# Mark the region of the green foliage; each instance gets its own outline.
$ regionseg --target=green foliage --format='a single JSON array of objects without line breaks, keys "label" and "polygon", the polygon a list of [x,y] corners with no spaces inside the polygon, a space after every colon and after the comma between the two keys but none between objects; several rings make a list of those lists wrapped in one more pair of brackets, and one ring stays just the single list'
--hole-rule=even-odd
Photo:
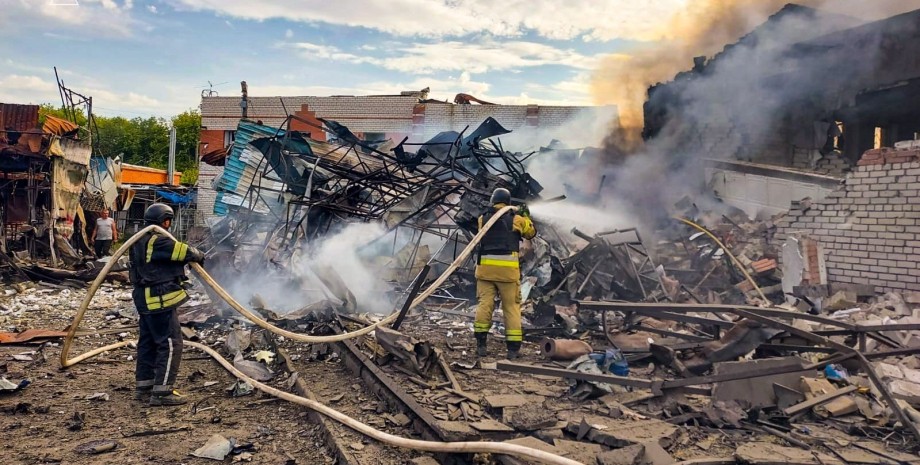
[{"label": "green foliage", "polygon": [[[70,121],[74,120],[69,113],[65,111],[64,107],[57,107],[51,104],[41,104],[39,110],[39,122],[42,126],[45,121],[45,116],[50,115]],[[75,123],[84,128],[87,120],[85,114],[82,110],[76,110],[76,119]]]},{"label": "green foliage", "polygon": [[[167,168],[169,145],[169,131],[171,126],[176,128],[176,170],[183,173],[181,181],[184,184],[194,184],[198,176],[198,147],[200,138],[201,116],[197,110],[191,109],[167,119],[154,117],[145,118],[137,117],[129,119],[120,116],[110,117],[98,116],[94,117],[98,131],[94,136],[95,156],[110,157],[119,157],[125,163],[163,169]],[[62,109],[49,104],[42,104],[40,110],[40,120],[43,125],[45,115],[50,115],[69,120],[73,119]],[[87,118],[82,112],[78,110],[75,122],[83,128],[87,128]]]},{"label": "green foliage", "polygon": [[184,185],[194,185],[197,181],[199,173],[199,169],[198,166],[193,166],[181,170],[182,174],[180,179],[180,183]]}]

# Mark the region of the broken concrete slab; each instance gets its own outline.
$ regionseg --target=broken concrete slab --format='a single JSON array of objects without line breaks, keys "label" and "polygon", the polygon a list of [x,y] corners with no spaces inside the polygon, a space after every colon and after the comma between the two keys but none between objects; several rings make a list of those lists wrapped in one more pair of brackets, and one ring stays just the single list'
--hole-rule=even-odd
[{"label": "broken concrete slab", "polygon": [[484,396],[485,404],[494,409],[498,409],[508,407],[518,407],[534,403],[541,404],[544,402],[545,398],[541,396],[532,395],[508,394],[504,394],[500,395]]},{"label": "broken concrete slab", "polygon": [[773,386],[774,394],[776,398],[777,408],[782,410],[805,400],[804,394],[799,391],[778,383],[774,383]]},{"label": "broken concrete slab", "polygon": [[646,443],[642,444],[644,451],[641,460],[642,465],[670,465],[675,463],[675,459],[656,441]]},{"label": "broken concrete slab", "polygon": [[596,455],[604,450],[600,445],[596,444],[560,439],[554,440],[554,446],[559,450],[559,454],[567,458],[586,464],[596,463]]},{"label": "broken concrete slab", "polygon": [[441,420],[436,423],[445,437],[443,439],[447,441],[464,441],[479,437],[479,434],[465,422],[459,421],[453,421]]},{"label": "broken concrete slab", "polygon": [[735,456],[739,461],[754,465],[819,465],[819,463],[810,451],[800,449],[781,446],[772,443],[762,442],[749,442],[742,445],[736,449]]},{"label": "broken concrete slab", "polygon": [[503,421],[519,431],[533,431],[551,427],[555,425],[557,421],[557,416],[553,411],[545,408],[539,404],[530,404],[516,408],[507,408],[503,409]]},{"label": "broken concrete slab", "polygon": [[652,419],[628,422],[588,414],[577,421],[570,421],[565,428],[567,432],[577,435],[582,428],[582,420],[592,427],[584,437],[589,441],[615,448],[624,447],[628,445],[655,442],[664,447],[669,447],[677,437],[679,430],[677,426],[658,420]]},{"label": "broken concrete slab", "polygon": [[231,442],[224,437],[218,434],[213,434],[203,446],[195,450],[192,455],[197,457],[223,461],[232,448]]},{"label": "broken concrete slab", "polygon": [[[530,436],[525,436],[527,437],[517,438],[512,440],[504,441],[505,443],[523,446],[559,455],[562,453],[558,448],[546,442]],[[505,455],[496,455],[497,460],[504,465],[525,465],[530,462],[521,459]]]},{"label": "broken concrete slab", "polygon": [[833,400],[824,405],[817,407],[816,410],[819,414],[825,414],[832,417],[837,417],[846,415],[858,411],[858,406],[853,396],[844,396]]},{"label": "broken concrete slab", "polygon": [[899,366],[883,362],[873,363],[873,367],[875,370],[877,375],[883,380],[902,379],[905,377],[904,374]]},{"label": "broken concrete slab", "polygon": [[884,458],[874,453],[853,447],[846,448],[835,448],[831,450],[844,461],[849,464],[863,464],[870,465],[893,464],[896,462]]},{"label": "broken concrete slab", "polygon": [[913,464],[917,464],[920,463],[920,456],[896,451],[889,448],[880,442],[860,441],[853,444],[857,447],[869,451],[898,462]]},{"label": "broken concrete slab", "polygon": [[485,419],[474,423],[470,423],[469,426],[481,432],[515,432],[514,428],[512,428],[502,423],[492,419]]},{"label": "broken concrete slab", "polygon": [[645,450],[645,446],[641,444],[637,444],[617,449],[614,449],[597,454],[596,459],[597,465],[640,465],[640,461],[643,457]]},{"label": "broken concrete slab", "polygon": [[[746,406],[762,408],[776,406],[778,400],[772,384],[776,383],[786,386],[797,386],[802,376],[814,375],[814,371],[803,370],[764,377],[737,380],[715,383],[713,390],[713,400],[738,401]],[[804,361],[796,356],[779,358],[761,359],[748,362],[722,362],[714,365],[714,375],[753,372],[768,373],[773,370],[783,368],[804,366]]]},{"label": "broken concrete slab", "polygon": [[[829,391],[821,395],[816,396],[812,396],[807,400],[798,404],[789,407],[784,410],[785,415],[793,415],[806,410],[817,407],[828,407],[824,403],[829,405],[834,402],[840,397],[857,390],[857,386],[848,386],[841,389],[837,389],[831,386]],[[845,401],[835,404],[830,411],[839,411],[845,409],[842,407],[850,403]],[[857,409],[856,402],[851,400],[852,404],[852,411],[846,413],[851,413]],[[822,392],[827,388],[821,387],[814,387]]]},{"label": "broken concrete slab", "polygon": [[824,310],[829,311],[844,310],[856,307],[858,306],[858,300],[856,292],[842,290],[835,293],[825,301],[823,306]]},{"label": "broken concrete slab", "polygon": [[892,394],[895,398],[904,400],[914,406],[920,406],[920,385],[906,380],[894,380],[889,383],[888,387]]}]

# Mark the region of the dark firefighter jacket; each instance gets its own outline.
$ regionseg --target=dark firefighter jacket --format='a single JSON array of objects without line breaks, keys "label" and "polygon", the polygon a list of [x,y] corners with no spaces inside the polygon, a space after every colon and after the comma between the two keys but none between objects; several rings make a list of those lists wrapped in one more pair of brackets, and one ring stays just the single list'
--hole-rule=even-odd
[{"label": "dark firefighter jacket", "polygon": [[[532,221],[527,217],[508,212],[486,233],[480,244],[475,277],[481,280],[499,282],[520,282],[519,248],[521,239],[531,239],[537,234]],[[490,219],[494,212],[503,208],[506,204],[496,204],[493,211],[481,216],[478,223],[480,229]]]},{"label": "dark firefighter jacket", "polygon": [[130,248],[130,278],[135,287],[133,294],[135,304],[139,312],[158,312],[174,309],[190,298],[182,285],[187,279],[184,265],[190,261],[189,245],[155,233],[149,232]]}]

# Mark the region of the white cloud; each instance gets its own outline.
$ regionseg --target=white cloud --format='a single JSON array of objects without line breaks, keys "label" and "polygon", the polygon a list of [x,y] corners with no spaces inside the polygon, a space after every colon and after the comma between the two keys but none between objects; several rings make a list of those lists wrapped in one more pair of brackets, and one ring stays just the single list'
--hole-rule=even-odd
[{"label": "white cloud", "polygon": [[341,51],[338,47],[304,42],[298,42],[291,44],[282,44],[282,46],[289,46],[294,48],[299,51],[301,56],[308,59],[315,60],[323,60],[342,61],[352,63],[376,63],[376,59],[369,57],[363,57]]},{"label": "white cloud", "polygon": [[149,4],[151,5],[147,5],[147,9],[150,13],[155,14],[159,13],[157,8],[155,5]]},{"label": "white cloud", "polygon": [[60,98],[57,87],[53,80],[49,80],[33,75],[26,75],[13,74],[0,77],[0,102],[6,103],[23,104],[35,104],[50,103],[56,105],[60,105]]},{"label": "white cloud", "polygon": [[13,34],[29,31],[58,32],[62,29],[76,31],[102,37],[125,37],[133,35],[136,30],[150,31],[150,26],[132,17],[133,0],[125,0],[120,2],[113,0],[80,0],[78,6],[57,4],[43,0],[8,0],[3,7],[3,13],[0,17],[0,32]]},{"label": "white cloud", "polygon": [[[131,91],[127,92],[118,92],[86,85],[81,80],[74,82],[68,82],[67,86],[82,94],[93,97],[94,106],[106,108],[102,113],[118,113],[122,111],[130,113],[158,114],[168,106],[159,100],[143,94]],[[60,99],[58,88],[53,79],[40,77],[35,75],[17,74],[12,74],[0,78],[0,102],[24,104],[35,104],[48,103],[59,105]]]},{"label": "white cloud", "polygon": [[417,43],[389,49],[390,57],[361,56],[346,52],[334,46],[301,42],[281,44],[301,51],[303,57],[309,59],[340,61],[356,64],[368,63],[390,70],[416,74],[428,74],[438,71],[466,71],[472,73],[483,73],[491,71],[509,71],[529,67],[548,65],[560,65],[582,70],[595,69],[603,55],[587,56],[570,49],[566,50],[535,42],[519,41],[498,42],[489,38],[474,42],[453,41],[434,43]]},{"label": "white cloud", "polygon": [[530,30],[543,37],[555,39],[571,39],[584,36],[590,39],[609,40],[617,38],[651,40],[661,37],[665,21],[682,8],[690,0],[660,0],[644,2],[621,0],[570,0],[566,2],[555,0],[506,0],[499,2],[488,0],[343,0],[336,2],[310,1],[308,6],[301,0],[264,0],[256,2],[249,0],[168,0],[177,8],[211,11],[238,18],[253,20],[264,20],[276,18],[305,22],[323,22],[331,24],[364,27],[401,36],[439,37],[483,33],[504,37],[517,37]]},{"label": "white cloud", "polygon": [[291,29],[287,29],[285,32],[285,38],[289,39],[293,38],[294,34],[292,30]]}]

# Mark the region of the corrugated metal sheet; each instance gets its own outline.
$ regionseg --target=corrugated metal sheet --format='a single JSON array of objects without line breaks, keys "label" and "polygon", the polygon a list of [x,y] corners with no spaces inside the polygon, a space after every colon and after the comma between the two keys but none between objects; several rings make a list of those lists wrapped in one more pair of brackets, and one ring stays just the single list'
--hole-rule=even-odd
[{"label": "corrugated metal sheet", "polygon": [[51,115],[46,115],[43,130],[48,133],[54,134],[60,136],[66,135],[79,129],[79,126],[72,122],[67,120],[55,117]]},{"label": "corrugated metal sheet", "polygon": [[39,111],[39,105],[8,104],[0,103],[0,131],[11,129],[17,131],[26,131],[38,127]]},{"label": "corrugated metal sheet", "polygon": [[214,214],[219,215],[226,215],[232,206],[240,206],[244,203],[250,203],[245,197],[254,181],[258,179],[262,188],[270,188],[281,189],[281,183],[262,178],[261,173],[264,166],[259,165],[263,158],[261,153],[250,145],[251,141],[259,138],[272,136],[277,133],[277,129],[245,121],[241,121],[237,127],[233,144],[226,159],[223,173],[215,181],[215,188],[218,192],[214,207]]}]

